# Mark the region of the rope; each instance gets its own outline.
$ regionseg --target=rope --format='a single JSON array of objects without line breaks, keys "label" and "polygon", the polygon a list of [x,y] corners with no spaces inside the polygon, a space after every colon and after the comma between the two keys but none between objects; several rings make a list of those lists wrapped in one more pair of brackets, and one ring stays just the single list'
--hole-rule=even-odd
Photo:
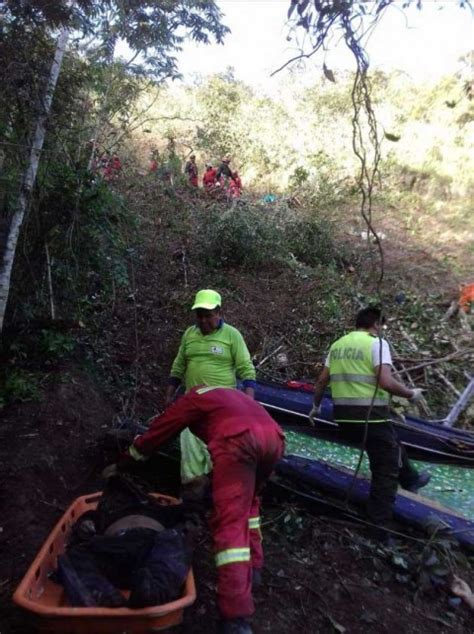
[{"label": "rope", "polygon": [[[353,107],[352,126],[352,143],[353,151],[361,163],[358,181],[358,186],[361,196],[360,213],[367,227],[367,247],[370,254],[370,236],[373,236],[379,255],[379,273],[376,283],[376,294],[379,305],[383,307],[381,288],[384,277],[384,254],[381,241],[372,223],[372,196],[378,173],[379,165],[381,156],[376,117],[372,106],[370,86],[368,78],[369,61],[366,53],[359,42],[363,34],[356,38],[351,21],[346,14],[342,19],[346,44],[354,56],[357,68],[351,93],[351,98]],[[346,506],[350,498],[361,467],[364,453],[366,451],[369,423],[380,382],[380,378],[382,367],[382,339],[379,332],[379,360],[377,376],[371,403],[368,409],[364,425],[364,433],[358,462],[345,497]],[[364,131],[364,125],[361,115],[365,115],[368,141],[373,153],[372,164],[368,165],[368,151]],[[381,323],[383,320],[383,308],[382,308]]]}]

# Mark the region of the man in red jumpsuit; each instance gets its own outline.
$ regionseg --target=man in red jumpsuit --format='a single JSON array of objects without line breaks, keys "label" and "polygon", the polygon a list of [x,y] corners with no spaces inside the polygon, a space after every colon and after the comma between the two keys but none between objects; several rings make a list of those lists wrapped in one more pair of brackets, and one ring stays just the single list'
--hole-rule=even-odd
[{"label": "man in red jumpsuit", "polygon": [[237,171],[233,171],[233,176],[229,184],[229,193],[232,198],[239,198],[241,194],[242,186],[242,182],[239,175]]},{"label": "man in red jumpsuit", "polygon": [[203,185],[206,191],[210,191],[216,186],[216,181],[217,169],[211,165],[207,165],[206,170],[203,177]]},{"label": "man in red jumpsuit", "polygon": [[272,472],[284,449],[284,435],[281,429],[264,409],[250,397],[236,389],[219,387],[196,387],[189,391],[162,414],[152,420],[149,430],[136,438],[127,451],[126,459],[143,460],[159,447],[186,427],[207,444],[213,463],[212,490],[214,508],[210,522],[213,537],[218,577],[217,593],[219,609],[222,617],[221,632],[227,634],[251,634],[252,630],[247,620],[254,612],[252,593],[252,579],[259,580],[263,561],[261,540],[258,493]]}]

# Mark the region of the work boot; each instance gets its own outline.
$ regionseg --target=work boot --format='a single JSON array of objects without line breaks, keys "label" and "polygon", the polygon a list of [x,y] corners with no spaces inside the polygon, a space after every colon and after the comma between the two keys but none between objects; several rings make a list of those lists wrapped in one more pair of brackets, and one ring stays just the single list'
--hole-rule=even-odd
[{"label": "work boot", "polygon": [[252,588],[257,588],[261,586],[262,582],[262,573],[261,569],[252,568]]},{"label": "work boot", "polygon": [[235,618],[237,619],[223,620],[221,622],[220,634],[254,634],[249,623],[246,619],[242,618]]},{"label": "work boot", "polygon": [[418,478],[410,486],[404,487],[408,492],[418,493],[418,491],[429,483],[431,479],[431,474],[425,471],[418,474]]}]

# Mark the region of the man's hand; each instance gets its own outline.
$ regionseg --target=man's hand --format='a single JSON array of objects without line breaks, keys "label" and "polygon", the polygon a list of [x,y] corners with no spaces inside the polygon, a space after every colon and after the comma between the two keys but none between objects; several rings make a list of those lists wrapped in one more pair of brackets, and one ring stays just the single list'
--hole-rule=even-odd
[{"label": "man's hand", "polygon": [[455,575],[451,584],[451,592],[465,601],[470,607],[474,609],[474,594],[471,590],[468,584],[462,579]]},{"label": "man's hand", "polygon": [[413,391],[412,395],[408,400],[412,403],[416,403],[420,401],[423,397],[423,390],[420,388],[414,388]]},{"label": "man's hand", "polygon": [[312,409],[311,410],[309,414],[309,421],[312,426],[315,426],[315,419],[321,416],[321,406],[313,403]]}]

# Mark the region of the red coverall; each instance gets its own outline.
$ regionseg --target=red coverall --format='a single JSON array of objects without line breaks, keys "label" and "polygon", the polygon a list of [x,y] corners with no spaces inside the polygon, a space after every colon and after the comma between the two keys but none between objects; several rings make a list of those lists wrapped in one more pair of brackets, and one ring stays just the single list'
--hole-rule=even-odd
[{"label": "red coverall", "polygon": [[209,191],[210,190],[215,186],[216,182],[217,169],[215,168],[209,168],[205,173],[203,177],[203,185],[205,189]]},{"label": "red coverall", "polygon": [[214,507],[210,523],[213,535],[218,577],[217,593],[219,609],[224,620],[250,616],[254,611],[252,592],[252,568],[260,569],[263,564],[263,554],[261,540],[258,493],[272,472],[284,449],[284,435],[281,429],[260,405],[247,395],[235,389],[218,387],[197,387],[189,391],[161,415],[154,418],[148,431],[136,438],[133,444],[140,454],[147,455],[186,427],[207,444],[213,463],[213,473],[212,482]]}]

